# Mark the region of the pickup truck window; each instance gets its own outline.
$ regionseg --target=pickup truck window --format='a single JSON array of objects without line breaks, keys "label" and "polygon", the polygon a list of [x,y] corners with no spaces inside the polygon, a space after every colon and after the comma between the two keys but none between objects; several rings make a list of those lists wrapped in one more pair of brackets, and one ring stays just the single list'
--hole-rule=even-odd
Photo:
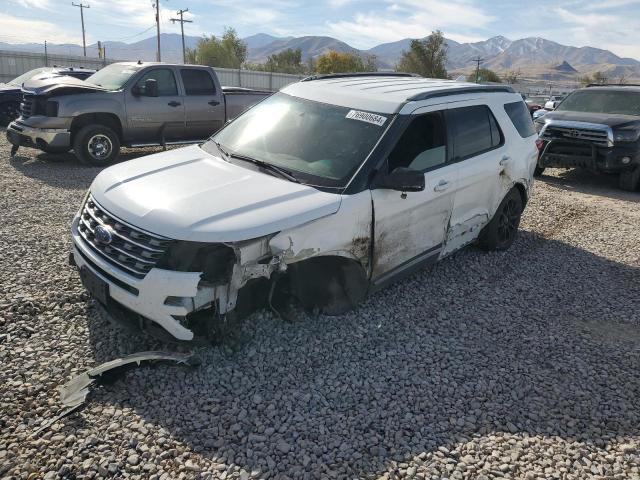
[{"label": "pickup truck window", "polygon": [[442,112],[432,112],[413,119],[405,131],[389,156],[389,172],[399,167],[405,167],[420,171],[426,171],[445,164],[446,160],[446,132]]},{"label": "pickup truck window", "polygon": [[140,93],[144,95],[145,89],[145,82],[149,79],[155,79],[158,87],[158,96],[174,96],[178,94],[176,80],[173,72],[171,69],[163,68],[157,68],[149,71],[143,74],[136,84]]},{"label": "pickup truck window", "polygon": [[212,77],[207,71],[198,69],[180,69],[181,76],[185,89],[186,95],[215,95],[216,91]]},{"label": "pickup truck window", "polygon": [[557,107],[556,111],[568,111],[611,114],[631,115],[640,116],[640,92],[624,91],[589,90],[589,89],[577,91],[572,93]]},{"label": "pickup truck window", "polygon": [[113,91],[121,89],[130,78],[140,70],[140,66],[128,64],[112,64],[103,68],[86,79],[87,82]]},{"label": "pickup truck window", "polygon": [[447,111],[447,124],[453,129],[454,135],[454,150],[455,160],[461,160],[475,156],[496,148],[502,144],[502,136],[495,119],[488,107],[484,105],[473,106],[453,109]]},{"label": "pickup truck window", "polygon": [[218,155],[215,142],[219,143],[225,151],[253,158],[287,170],[302,182],[320,186],[340,188],[344,186],[367,157],[391,120],[391,115],[380,115],[294,97],[281,93],[277,93],[261,102],[237,118],[217,134],[203,148]]}]

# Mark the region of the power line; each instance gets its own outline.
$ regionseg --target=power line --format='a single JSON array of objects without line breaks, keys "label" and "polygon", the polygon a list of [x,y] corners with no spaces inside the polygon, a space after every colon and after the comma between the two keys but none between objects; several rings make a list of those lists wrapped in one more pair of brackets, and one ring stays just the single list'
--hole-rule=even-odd
[{"label": "power line", "polygon": [[81,3],[77,4],[72,2],[72,5],[80,8],[81,18],[82,29],[83,45],[84,56],[86,57],[86,48],[85,29],[84,23],[83,10],[86,8],[90,8],[90,6],[89,5],[85,5]]},{"label": "power line", "polygon": [[480,63],[484,61],[484,59],[479,56],[478,57],[471,59],[471,61],[476,62],[476,74],[475,83],[479,83],[479,75]]},{"label": "power line", "polygon": [[194,23],[190,20],[183,19],[183,14],[189,11],[188,7],[187,9],[180,9],[177,13],[180,17],[179,19],[171,18],[171,23],[180,22],[181,30],[182,47],[183,57],[183,64],[187,63],[186,62],[186,57],[184,31],[184,23]]}]

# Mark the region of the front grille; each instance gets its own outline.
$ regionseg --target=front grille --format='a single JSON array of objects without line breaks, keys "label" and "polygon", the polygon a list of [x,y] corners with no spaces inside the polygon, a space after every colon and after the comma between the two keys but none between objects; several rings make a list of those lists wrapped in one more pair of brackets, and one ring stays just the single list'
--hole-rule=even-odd
[{"label": "front grille", "polygon": [[35,115],[45,115],[45,111],[46,97],[40,96],[35,95],[30,93],[23,93],[23,97],[20,106],[20,113],[23,118],[28,118]]},{"label": "front grille", "polygon": [[545,130],[541,138],[548,141],[553,140],[569,140],[586,142],[605,147],[609,145],[608,133],[606,129],[595,129],[579,127],[580,128],[556,125],[548,125]]},{"label": "front grille", "polygon": [[[143,278],[151,269],[155,267],[158,261],[166,252],[171,242],[169,239],[149,233],[127,224],[108,213],[96,203],[94,199],[90,196],[82,209],[78,229],[81,236],[92,250],[117,267],[138,278]],[[107,228],[111,234],[111,241],[107,243],[96,238],[96,228],[100,225]]]}]

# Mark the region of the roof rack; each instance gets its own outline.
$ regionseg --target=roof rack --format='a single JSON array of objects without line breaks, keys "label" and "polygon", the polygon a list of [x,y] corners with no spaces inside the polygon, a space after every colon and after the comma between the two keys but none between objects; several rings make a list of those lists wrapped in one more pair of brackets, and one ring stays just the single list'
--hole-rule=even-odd
[{"label": "roof rack", "polygon": [[365,76],[368,77],[372,76],[379,77],[420,77],[419,75],[411,73],[391,72],[354,72],[352,73],[340,73],[326,74],[314,75],[306,77],[300,80],[302,82],[316,80],[333,79],[355,77],[361,77]]},{"label": "roof rack", "polygon": [[629,84],[609,83],[604,84],[598,83],[593,83],[586,85],[585,89],[586,88],[591,87],[610,87],[614,86],[619,87],[640,87],[640,84]]},{"label": "roof rack", "polygon": [[513,87],[508,86],[486,85],[475,85],[477,86],[453,88],[428,92],[419,93],[407,99],[409,101],[416,101],[452,95],[479,92],[483,92],[487,93],[492,92],[501,92],[514,93]]}]

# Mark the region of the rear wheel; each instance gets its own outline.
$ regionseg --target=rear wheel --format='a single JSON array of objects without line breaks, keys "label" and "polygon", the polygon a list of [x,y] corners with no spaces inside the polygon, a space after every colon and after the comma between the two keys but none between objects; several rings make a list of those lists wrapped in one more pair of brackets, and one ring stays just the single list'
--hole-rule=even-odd
[{"label": "rear wheel", "polygon": [[20,116],[20,102],[8,102],[0,104],[0,126],[7,126],[11,122]]},{"label": "rear wheel", "polygon": [[112,163],[117,158],[120,148],[120,142],[116,133],[109,127],[102,125],[89,125],[80,129],[75,135],[73,143],[73,148],[78,159],[83,163],[95,166],[106,166]]},{"label": "rear wheel", "polygon": [[488,251],[499,250],[506,250],[511,246],[516,237],[523,209],[523,204],[521,196],[517,189],[513,187],[507,194],[499,206],[491,221],[485,227],[481,233],[479,239],[479,244],[481,248]]},{"label": "rear wheel", "polygon": [[619,180],[619,186],[622,190],[631,191],[636,191],[640,185],[640,166],[636,166],[634,169],[629,171],[620,173]]}]

